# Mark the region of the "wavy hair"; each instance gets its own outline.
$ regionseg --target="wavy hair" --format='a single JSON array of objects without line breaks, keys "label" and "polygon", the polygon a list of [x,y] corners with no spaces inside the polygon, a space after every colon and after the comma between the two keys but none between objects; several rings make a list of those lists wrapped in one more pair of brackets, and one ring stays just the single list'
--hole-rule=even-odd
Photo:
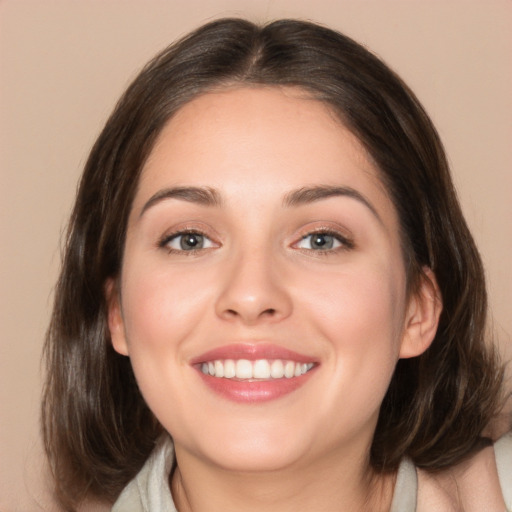
[{"label": "wavy hair", "polygon": [[419,357],[399,361],[383,403],[371,451],[371,464],[379,471],[395,471],[402,457],[409,456],[418,466],[432,471],[454,464],[479,447],[483,430],[497,410],[503,372],[485,341],[487,303],[482,263],[465,221],[453,187],[444,150],[434,126],[413,93],[381,60],[345,35],[312,23],[294,20],[280,20],[261,27],[243,19],[222,19],[205,25],[163,51],[148,63],[123,95],[93,147],[83,173],[68,228],[60,277],[56,288],[54,308],[45,346],[46,378],[42,408],[42,426],[46,450],[55,479],[58,497],[70,511],[88,494],[112,501],[145,462],[162,430],[140,394],[128,359],[113,351],[107,324],[105,280],[119,275],[129,212],[143,166],[163,126],[183,105],[201,93],[233,86],[297,86],[328,106],[359,139],[375,163],[398,212],[410,290],[414,287],[425,265],[436,274],[444,307],[436,336],[430,348]]}]

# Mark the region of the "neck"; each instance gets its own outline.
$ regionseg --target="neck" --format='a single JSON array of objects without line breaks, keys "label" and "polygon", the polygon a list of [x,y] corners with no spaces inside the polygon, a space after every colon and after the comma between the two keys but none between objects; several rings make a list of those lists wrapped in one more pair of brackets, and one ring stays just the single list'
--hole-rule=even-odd
[{"label": "neck", "polygon": [[236,510],[240,512],[289,512],[299,510],[315,510],[315,512],[360,512],[368,510],[376,512],[389,510],[393,492],[395,475],[379,475],[371,469],[367,457],[356,461],[353,457],[340,459],[338,453],[301,467],[297,465],[277,471],[265,472],[246,472],[230,471],[207,465],[191,456],[181,457],[177,449],[178,466],[172,478],[171,487],[174,500],[179,512],[224,512],[228,510]]}]

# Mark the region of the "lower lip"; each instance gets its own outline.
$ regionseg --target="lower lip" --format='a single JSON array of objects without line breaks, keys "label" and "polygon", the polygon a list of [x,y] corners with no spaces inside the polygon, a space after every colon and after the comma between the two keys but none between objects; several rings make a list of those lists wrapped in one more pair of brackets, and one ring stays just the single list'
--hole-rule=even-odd
[{"label": "lower lip", "polygon": [[198,372],[203,381],[211,390],[225,398],[232,401],[242,403],[260,403],[278,399],[295,391],[306,383],[315,369],[315,367],[305,374],[298,377],[275,379],[271,380],[251,381],[238,380],[214,377],[205,374],[198,370]]}]

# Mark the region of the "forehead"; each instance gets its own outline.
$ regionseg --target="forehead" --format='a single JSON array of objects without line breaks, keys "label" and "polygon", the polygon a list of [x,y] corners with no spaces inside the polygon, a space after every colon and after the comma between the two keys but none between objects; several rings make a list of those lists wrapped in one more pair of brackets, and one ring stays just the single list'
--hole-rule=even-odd
[{"label": "forehead", "polygon": [[296,88],[258,87],[242,87],[202,94],[183,106],[163,128],[143,169],[137,199],[142,200],[163,187],[197,185],[219,188],[229,196],[242,196],[250,190],[268,198],[279,192],[285,193],[286,189],[319,184],[351,187],[370,194],[381,203],[381,208],[394,210],[379,176],[379,172],[355,135],[341,123],[339,119],[328,106]]}]

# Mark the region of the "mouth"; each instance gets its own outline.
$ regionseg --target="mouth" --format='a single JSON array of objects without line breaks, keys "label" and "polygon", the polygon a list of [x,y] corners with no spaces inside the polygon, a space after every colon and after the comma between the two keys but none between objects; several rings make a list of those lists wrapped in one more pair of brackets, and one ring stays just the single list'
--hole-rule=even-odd
[{"label": "mouth", "polygon": [[263,402],[280,398],[299,389],[307,382],[318,366],[318,362],[312,357],[296,353],[274,345],[252,344],[250,345],[232,345],[215,349],[204,354],[192,361],[192,365],[197,371],[203,383],[216,394],[228,400],[243,403],[254,403]]},{"label": "mouth", "polygon": [[264,380],[287,379],[304,375],[314,367],[314,362],[302,363],[289,360],[273,359],[275,360],[260,359],[253,361],[246,359],[239,359],[235,360],[231,359],[221,360],[218,359],[213,361],[203,362],[201,365],[201,371],[203,374],[218,378],[242,380]]}]

